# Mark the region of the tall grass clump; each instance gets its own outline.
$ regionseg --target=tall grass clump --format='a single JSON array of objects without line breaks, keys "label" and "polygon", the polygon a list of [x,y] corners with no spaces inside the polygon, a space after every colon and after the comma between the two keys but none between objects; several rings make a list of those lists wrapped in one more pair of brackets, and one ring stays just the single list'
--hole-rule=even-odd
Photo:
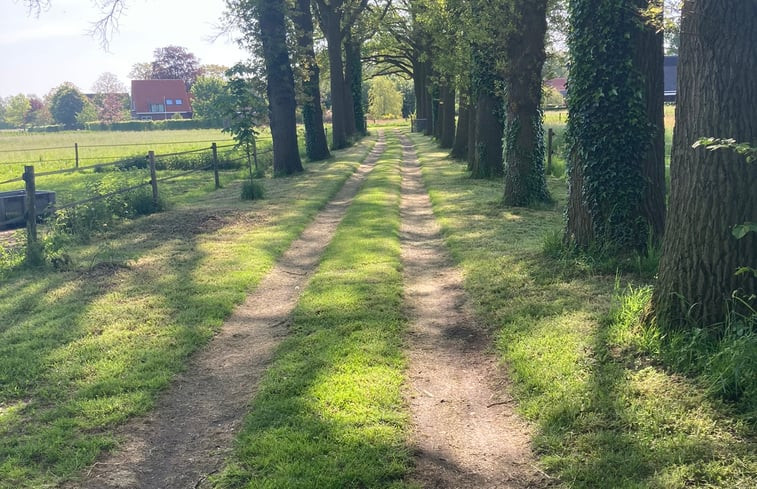
[{"label": "tall grass clump", "polygon": [[251,180],[247,180],[242,184],[241,195],[242,200],[259,200],[264,198],[264,189],[263,185],[259,181]]}]

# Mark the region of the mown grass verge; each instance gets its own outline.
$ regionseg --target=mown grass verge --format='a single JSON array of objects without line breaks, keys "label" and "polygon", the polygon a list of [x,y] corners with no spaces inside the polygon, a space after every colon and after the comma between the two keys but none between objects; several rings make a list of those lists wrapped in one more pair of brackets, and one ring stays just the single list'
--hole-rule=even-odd
[{"label": "mown grass verge", "polygon": [[403,336],[406,324],[402,313],[402,282],[398,234],[399,224],[399,145],[392,135],[385,153],[367,179],[326,251],[321,264],[295,310],[289,338],[280,346],[255,398],[238,441],[234,460],[215,481],[216,488],[292,488],[401,487],[409,462],[404,430],[407,422],[401,390],[405,362],[402,353]]},{"label": "mown grass verge", "polygon": [[70,266],[58,273],[49,268],[16,270],[4,277],[0,292],[0,488],[44,488],[75,476],[101,452],[117,445],[111,430],[126,419],[151,409],[155,397],[184,366],[188,355],[207,342],[234,308],[271,268],[272,264],[357,167],[367,152],[367,140],[327,162],[309,164],[304,175],[265,181],[266,200],[241,202],[238,184],[208,195],[191,206],[126,222],[92,240],[92,244],[69,248]]},{"label": "mown grass verge", "polygon": [[498,182],[469,180],[464,165],[451,161],[426,138],[412,134],[418,146],[425,181],[430,190],[435,213],[443,227],[446,241],[465,273],[465,286],[480,315],[496,332],[496,351],[510,371],[521,413],[536,425],[535,448],[545,469],[569,488],[668,488],[701,487],[738,488],[757,487],[757,447],[754,430],[728,407],[711,396],[698,380],[671,373],[660,358],[630,347],[636,343],[648,344],[656,339],[643,337],[649,332],[630,323],[618,301],[628,282],[643,279],[603,275],[590,268],[572,269],[547,257],[542,251],[546,238],[561,230],[565,188],[561,181],[550,179],[551,190],[561,203],[555,210],[518,209],[501,207],[502,185]]}]

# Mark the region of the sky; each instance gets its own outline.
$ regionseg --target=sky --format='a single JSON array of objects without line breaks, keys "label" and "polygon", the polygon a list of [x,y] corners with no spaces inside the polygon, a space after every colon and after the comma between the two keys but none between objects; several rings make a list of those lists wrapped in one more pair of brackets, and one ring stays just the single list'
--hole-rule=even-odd
[{"label": "sky", "polygon": [[90,92],[95,81],[104,72],[112,72],[129,88],[128,74],[135,63],[152,61],[154,49],[171,45],[182,46],[199,58],[201,64],[217,64],[229,66],[246,59],[247,55],[227,36],[211,41],[225,7],[225,0],[126,0],[127,10],[120,16],[118,31],[111,36],[108,51],[102,48],[98,39],[88,34],[93,22],[99,19],[99,11],[94,0],[51,0],[51,7],[37,18],[29,13],[22,0],[0,0],[0,98],[20,94],[43,96],[64,82],[71,82],[84,92]]}]

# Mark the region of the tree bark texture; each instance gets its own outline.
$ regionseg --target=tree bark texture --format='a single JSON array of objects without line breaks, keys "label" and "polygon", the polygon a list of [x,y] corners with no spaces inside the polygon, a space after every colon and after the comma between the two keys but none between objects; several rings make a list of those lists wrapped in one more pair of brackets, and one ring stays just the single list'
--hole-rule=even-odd
[{"label": "tree bark texture", "polygon": [[469,110],[469,106],[467,101],[467,97],[461,94],[459,103],[457,125],[454,142],[452,147],[451,156],[458,159],[462,159],[467,156],[468,140]]},{"label": "tree bark texture", "polygon": [[297,7],[292,17],[297,29],[297,36],[302,74],[302,89],[303,93],[302,110],[306,142],[306,154],[311,161],[318,161],[330,157],[324,126],[320,92],[320,71],[315,57],[313,37],[314,27],[310,0],[297,0]]},{"label": "tree bark texture", "polygon": [[347,92],[351,99],[354,125],[354,132],[363,135],[367,132],[363,102],[363,82],[361,52],[361,42],[354,36],[348,36],[345,42],[345,57],[346,79],[348,85]]},{"label": "tree bark texture", "polygon": [[343,50],[343,35],[340,10],[345,1],[341,0],[333,0],[328,4],[323,0],[316,0],[321,28],[326,38],[330,70],[330,82],[332,109],[332,149],[341,149],[348,146],[347,123],[347,101],[345,95],[346,84],[344,74],[344,66],[342,54]]},{"label": "tree bark texture", "polygon": [[502,147],[502,137],[504,129],[501,118],[502,100],[489,91],[481,91],[478,96],[477,103],[474,157],[471,172],[471,178],[490,178],[503,176]]},{"label": "tree bark texture", "polygon": [[273,140],[273,169],[276,176],[292,174],[303,170],[298,147],[295,112],[296,104],[293,73],[291,68],[286,40],[285,2],[281,0],[260,2],[259,7],[259,21],[260,37],[266,69],[271,133]]},{"label": "tree bark texture", "polygon": [[[664,73],[663,68],[664,54],[663,33],[656,24],[662,25],[662,11],[654,24],[647,19],[638,19],[645,26],[635,34],[633,60],[635,68],[644,76],[644,97],[647,115],[652,131],[650,144],[642,160],[642,171],[645,184],[642,200],[641,211],[650,228],[650,237],[653,244],[659,244],[663,237],[665,218],[665,185],[665,138],[664,115]],[[644,9],[656,0],[638,0],[638,9]]]},{"label": "tree bark texture", "polygon": [[[676,120],[671,163],[671,192],[658,281],[653,297],[653,306],[659,322],[669,327],[708,326],[723,320],[729,307],[739,308],[739,303],[728,304],[733,292],[745,298],[757,293],[757,279],[750,273],[735,275],[737,268],[747,266],[757,268],[757,233],[752,232],[737,240],[732,234],[733,226],[748,222],[757,222],[757,162],[750,163],[729,149],[709,150],[691,147],[701,137],[730,138],[755,145],[757,138],[757,83],[755,75],[757,64],[757,3],[753,0],[738,1],[714,0],[687,0],[683,7],[678,73]],[[757,301],[746,299],[754,310]]]},{"label": "tree bark texture", "polygon": [[506,37],[506,48],[508,55],[508,63],[505,69],[505,85],[507,89],[505,100],[504,163],[505,167],[504,204],[512,206],[527,206],[537,202],[547,202],[551,200],[547,189],[544,165],[545,149],[540,105],[542,89],[542,69],[546,58],[545,45],[547,0],[513,0],[511,15],[519,27]]}]

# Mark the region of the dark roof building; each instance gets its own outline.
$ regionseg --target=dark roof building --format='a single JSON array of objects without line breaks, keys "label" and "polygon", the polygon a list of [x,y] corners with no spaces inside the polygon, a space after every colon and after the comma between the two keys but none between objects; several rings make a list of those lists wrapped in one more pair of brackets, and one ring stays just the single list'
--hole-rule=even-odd
[{"label": "dark roof building", "polygon": [[136,119],[162,120],[171,118],[178,114],[183,118],[192,118],[192,112],[190,98],[183,81],[178,79],[170,79],[166,80],[131,80],[131,107],[132,117]]}]

